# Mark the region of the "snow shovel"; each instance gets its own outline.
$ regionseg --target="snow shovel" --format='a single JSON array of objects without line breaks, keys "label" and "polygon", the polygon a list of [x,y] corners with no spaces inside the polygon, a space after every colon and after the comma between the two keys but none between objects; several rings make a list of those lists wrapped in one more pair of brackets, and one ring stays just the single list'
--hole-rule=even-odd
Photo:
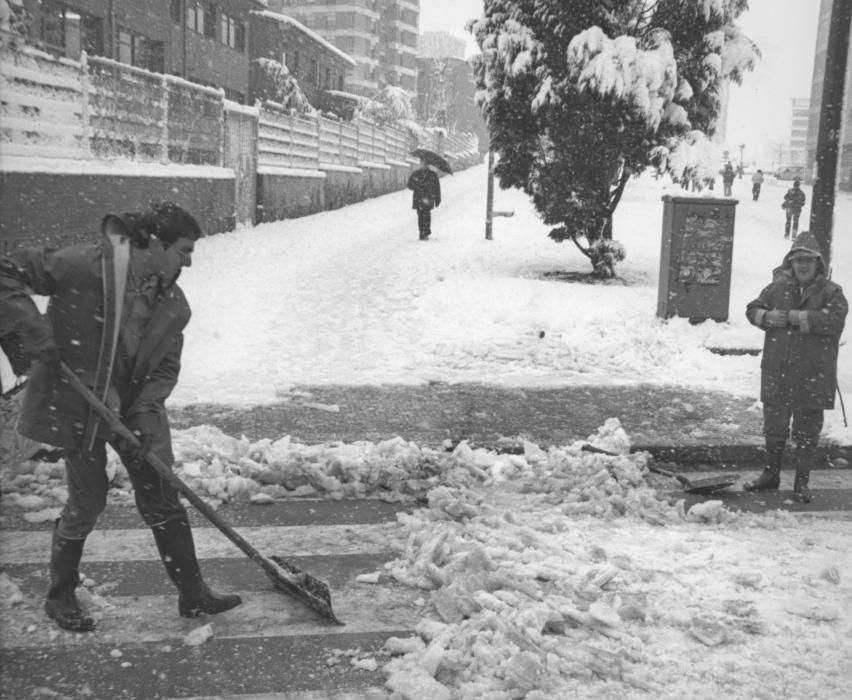
[{"label": "snow shovel", "polygon": [[[676,479],[681,483],[685,492],[695,494],[711,494],[729,487],[737,482],[740,478],[740,474],[707,477],[691,480],[684,476],[656,466],[649,462],[646,466],[652,472]],[[604,454],[611,456],[619,456],[616,454],[585,443],[581,449],[585,451]]]},{"label": "snow shovel", "polygon": [[649,463],[647,467],[649,471],[673,478],[677,479],[682,485],[685,492],[695,494],[712,494],[729,487],[737,482],[741,478],[739,474],[724,475],[707,477],[691,480],[684,476],[661,468]]},{"label": "snow shovel", "polygon": [[[329,588],[325,583],[276,556],[266,557],[259,552],[238,533],[214,510],[193,491],[162,461],[152,451],[143,456],[162,478],[184,495],[201,514],[224,534],[251,559],[260,566],[278,589],[297,599],[312,609],[336,624],[343,625],[332,610]],[[61,362],[61,375],[95,410],[121,438],[136,446],[140,445],[139,440],[121,421],[117,415],[94,395],[68,366]]]}]

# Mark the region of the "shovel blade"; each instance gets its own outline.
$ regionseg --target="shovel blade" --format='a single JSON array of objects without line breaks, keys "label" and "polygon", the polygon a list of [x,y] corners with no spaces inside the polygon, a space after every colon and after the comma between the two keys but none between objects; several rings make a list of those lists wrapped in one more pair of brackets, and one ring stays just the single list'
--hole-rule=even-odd
[{"label": "shovel blade", "polygon": [[276,587],[289,595],[298,599],[310,608],[336,624],[341,625],[345,624],[337,618],[332,609],[330,592],[328,586],[321,580],[307,573],[280,557],[273,555],[268,557],[289,576],[281,575],[274,571],[266,570],[267,574]]},{"label": "shovel blade", "polygon": [[684,491],[688,493],[699,494],[711,494],[727,488],[735,484],[740,478],[740,474],[729,475],[731,476],[709,477],[694,480],[690,480],[688,484],[684,484]]}]

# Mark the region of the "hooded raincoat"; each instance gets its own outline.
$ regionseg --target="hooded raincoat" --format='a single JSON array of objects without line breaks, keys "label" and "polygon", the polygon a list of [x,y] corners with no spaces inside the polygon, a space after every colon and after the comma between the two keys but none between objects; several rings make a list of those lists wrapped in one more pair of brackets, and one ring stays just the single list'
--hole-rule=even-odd
[{"label": "hooded raincoat", "polygon": [[[157,413],[159,428],[151,446],[161,458],[171,460],[170,436],[164,403],[178,381],[184,329],[190,319],[191,309],[177,284],[159,292],[135,358],[120,371],[116,370],[116,358],[130,251],[126,227],[115,217],[109,217],[113,234],[107,234],[106,218],[102,237],[96,244],[80,244],[60,249],[39,248],[19,250],[0,261],[0,314],[11,327],[39,313],[29,294],[49,296],[46,314],[61,358],[99,398],[116,408],[125,422],[139,412]],[[18,431],[27,438],[65,448],[90,447],[96,436],[108,440],[113,436],[82,397],[51,368],[37,361],[31,369],[18,421]]]},{"label": "hooded raincoat", "polygon": [[[761,368],[761,401],[766,405],[783,405],[793,408],[832,409],[834,405],[839,340],[843,331],[848,308],[848,304],[841,287],[827,279],[824,260],[815,237],[810,232],[803,232],[796,240],[780,266],[775,271],[773,282],[762,290],[759,296],[747,305],[746,316],[751,323],[765,331]],[[816,277],[802,289],[792,271],[791,256],[798,251],[805,251],[818,257],[818,269]],[[773,309],[800,311],[800,325],[780,328],[766,326],[763,321],[766,312]]]}]

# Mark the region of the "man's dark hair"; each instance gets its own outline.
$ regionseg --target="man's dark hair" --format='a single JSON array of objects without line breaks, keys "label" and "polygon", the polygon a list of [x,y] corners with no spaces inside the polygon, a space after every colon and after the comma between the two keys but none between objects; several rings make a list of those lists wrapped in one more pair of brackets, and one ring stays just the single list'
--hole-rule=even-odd
[{"label": "man's dark hair", "polygon": [[179,238],[184,237],[194,241],[199,239],[202,234],[199,224],[193,216],[180,206],[170,201],[151,203],[150,209],[142,214],[124,214],[123,219],[130,224],[131,239],[134,245],[141,248],[148,247],[149,240],[152,235],[160,240],[166,249]]}]

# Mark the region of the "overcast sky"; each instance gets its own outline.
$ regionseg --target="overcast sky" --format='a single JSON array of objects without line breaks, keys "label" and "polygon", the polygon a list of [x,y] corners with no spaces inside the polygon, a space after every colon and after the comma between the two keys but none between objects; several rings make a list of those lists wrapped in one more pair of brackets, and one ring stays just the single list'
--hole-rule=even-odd
[{"label": "overcast sky", "polygon": [[[745,159],[760,158],[764,144],[789,139],[792,98],[809,98],[812,76],[820,0],[749,0],[750,9],[739,18],[742,29],[758,44],[763,58],[754,72],[748,75],[742,87],[733,86],[727,129],[727,144],[733,148],[742,143],[746,144]],[[483,0],[421,0],[421,30],[442,30],[457,36],[469,38],[464,29],[466,20],[481,16]],[[470,41],[472,52],[475,45]]]}]

